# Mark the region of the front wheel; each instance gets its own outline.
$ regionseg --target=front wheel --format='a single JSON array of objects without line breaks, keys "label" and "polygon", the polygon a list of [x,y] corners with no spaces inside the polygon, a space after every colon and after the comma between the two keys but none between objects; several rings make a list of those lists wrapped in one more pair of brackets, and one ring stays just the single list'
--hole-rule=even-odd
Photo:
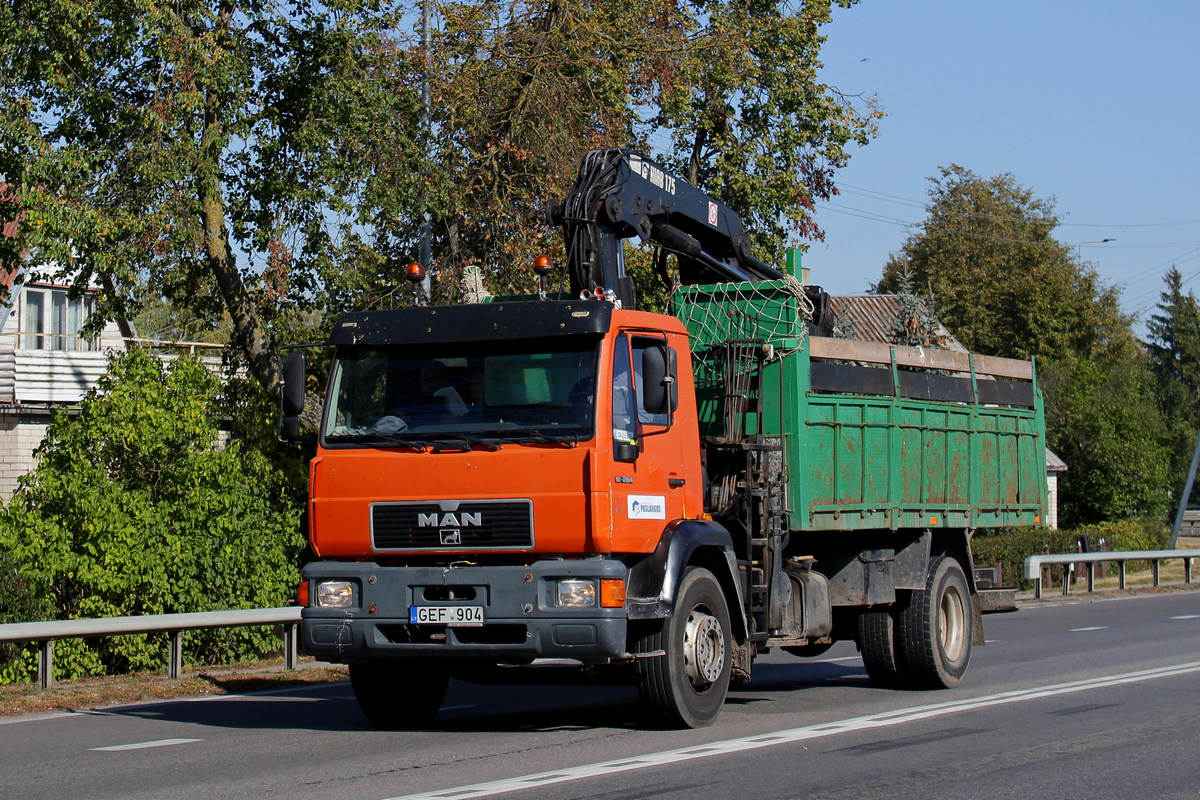
[{"label": "front wheel", "polygon": [[971,656],[974,631],[974,619],[966,576],[958,561],[948,557],[938,557],[930,560],[925,589],[911,591],[906,602],[897,609],[895,634],[898,660],[906,687],[928,689],[952,688],[958,685],[967,670]]},{"label": "front wheel", "polygon": [[673,613],[638,640],[635,651],[649,654],[661,651],[662,655],[651,655],[639,660],[639,693],[657,721],[669,726],[695,728],[710,724],[723,706],[731,679],[732,647],[730,618],[724,595],[715,577],[706,569],[693,567],[686,570],[680,585]]},{"label": "front wheel", "polygon": [[385,658],[350,664],[349,670],[352,689],[360,709],[369,720],[378,727],[392,729],[405,729],[422,726],[430,722],[441,706],[448,687],[449,677],[445,665],[432,659],[402,658]]}]

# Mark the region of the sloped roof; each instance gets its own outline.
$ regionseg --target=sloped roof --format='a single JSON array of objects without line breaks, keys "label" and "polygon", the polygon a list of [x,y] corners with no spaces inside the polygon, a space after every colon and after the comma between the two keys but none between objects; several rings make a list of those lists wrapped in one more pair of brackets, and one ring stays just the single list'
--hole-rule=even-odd
[{"label": "sloped roof", "polygon": [[[853,323],[855,338],[865,341],[874,341],[892,344],[895,340],[892,331],[902,303],[898,295],[852,295],[831,297],[831,308],[836,318]],[[944,348],[963,353],[968,351],[944,326],[939,323],[936,330],[937,335],[942,339]]]}]

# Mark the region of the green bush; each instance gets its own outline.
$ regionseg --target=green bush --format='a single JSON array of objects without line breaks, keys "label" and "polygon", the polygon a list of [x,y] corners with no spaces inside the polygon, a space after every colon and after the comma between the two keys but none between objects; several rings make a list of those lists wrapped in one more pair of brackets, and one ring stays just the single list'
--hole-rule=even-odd
[{"label": "green bush", "polygon": [[[0,585],[5,588],[0,594],[0,624],[45,620],[53,618],[53,610],[42,594],[33,587],[23,575],[20,566],[12,553],[0,547]],[[0,684],[24,680],[28,673],[24,654],[25,648],[16,643],[0,643]]]},{"label": "green bush", "polygon": [[[220,448],[217,412],[221,388],[218,380],[199,362],[181,357],[167,365],[140,350],[113,359],[109,374],[83,401],[76,419],[59,412],[38,451],[39,463],[0,513],[0,547],[21,565],[21,575],[60,619],[101,617],[279,606],[291,596],[298,579],[297,557],[303,545],[299,521],[302,508],[293,488],[265,457],[233,440]],[[167,661],[166,634],[63,641],[55,649],[56,674],[65,677],[163,668]],[[194,631],[185,636],[185,659],[192,663],[221,663],[278,649],[278,639],[263,627]],[[26,647],[26,676],[36,667],[31,649]]]},{"label": "green bush", "polygon": [[[1098,550],[1102,543],[1107,552],[1164,549],[1169,541],[1169,529],[1160,521],[1148,518],[1140,518],[1091,524],[1070,530],[1061,530],[1045,528],[1027,528],[980,530],[972,540],[972,552],[976,566],[1001,565],[1005,585],[1027,589],[1032,587],[1032,581],[1023,578],[1023,563],[1027,556],[1050,553],[1068,553],[1077,551],[1080,538],[1087,535],[1092,551]],[[1130,562],[1129,568],[1140,569],[1140,562]]]},{"label": "green bush", "polygon": [[1169,541],[1170,535],[1169,529],[1162,521],[1144,518],[1097,523],[1079,527],[1074,530],[1076,537],[1088,536],[1092,549],[1098,549],[1103,540],[1106,551],[1156,550],[1165,549]]},{"label": "green bush", "polygon": [[1004,585],[1028,588],[1033,584],[1022,577],[1023,563],[1026,557],[1036,554],[1070,552],[1075,549],[1077,538],[1073,532],[1041,527],[982,530],[972,539],[972,553],[976,566],[989,566],[1000,563],[1002,571]]}]

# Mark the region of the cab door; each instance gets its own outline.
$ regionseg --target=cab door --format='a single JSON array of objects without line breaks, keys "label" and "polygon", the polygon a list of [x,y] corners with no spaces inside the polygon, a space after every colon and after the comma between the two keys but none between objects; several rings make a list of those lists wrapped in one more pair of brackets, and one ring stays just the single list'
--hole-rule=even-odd
[{"label": "cab door", "polygon": [[612,355],[611,430],[613,459],[610,488],[614,551],[649,552],[656,546],[667,522],[687,516],[684,487],[688,479],[699,480],[700,476],[684,476],[680,428],[673,424],[672,409],[647,409],[647,389],[654,396],[654,387],[647,386],[647,365],[654,359],[665,357],[671,361],[671,346],[665,333],[628,329],[615,337]]}]

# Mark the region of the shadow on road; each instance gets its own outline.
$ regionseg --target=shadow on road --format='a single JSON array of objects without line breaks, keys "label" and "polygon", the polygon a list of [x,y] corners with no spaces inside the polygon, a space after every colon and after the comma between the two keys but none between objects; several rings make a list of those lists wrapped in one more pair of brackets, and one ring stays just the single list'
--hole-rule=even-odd
[{"label": "shadow on road", "polygon": [[[635,686],[479,686],[453,680],[442,709],[425,731],[464,732],[543,732],[557,730],[635,729],[648,726]],[[90,713],[127,716],[223,728],[257,730],[357,731],[366,734],[392,733],[375,729],[360,713],[348,682],[300,684],[293,688],[255,694],[207,697],[112,708]],[[728,705],[739,706],[767,701],[770,694],[837,685],[851,687],[870,686],[860,663],[811,662],[798,659],[793,663],[757,663],[750,685],[731,688]],[[222,685],[226,691],[237,691],[236,680]]]}]

